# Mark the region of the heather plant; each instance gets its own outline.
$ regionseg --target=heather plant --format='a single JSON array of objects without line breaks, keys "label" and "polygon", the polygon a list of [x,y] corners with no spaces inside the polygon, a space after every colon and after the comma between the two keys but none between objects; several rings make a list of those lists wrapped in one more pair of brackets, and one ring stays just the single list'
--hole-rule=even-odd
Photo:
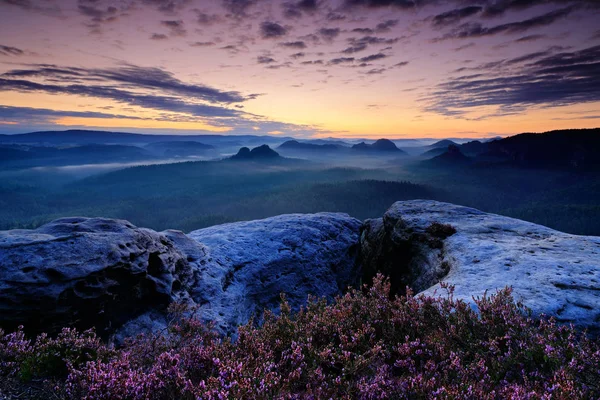
[{"label": "heather plant", "polygon": [[[283,296],[279,315],[266,311],[260,326],[252,322],[239,328],[236,340],[220,337],[190,313],[176,310],[167,331],[131,339],[119,350],[109,350],[96,341],[96,358],[84,362],[80,351],[65,356],[63,364],[67,370],[62,396],[75,399],[301,399],[339,398],[344,399],[592,399],[600,398],[600,345],[569,326],[559,325],[551,318],[532,318],[521,304],[512,299],[510,288],[474,301],[475,306],[453,299],[451,287],[444,286],[446,297],[415,297],[409,290],[405,296],[390,297],[390,282],[377,275],[372,286],[350,291],[329,304],[322,300],[310,299],[306,307],[294,315]],[[4,373],[23,370],[24,360],[32,359],[34,371],[43,358],[30,356],[38,351],[35,342],[29,342],[20,331],[0,337],[0,360]],[[84,341],[70,340],[76,348],[85,348]],[[95,358],[93,353],[84,353],[86,357]]]}]

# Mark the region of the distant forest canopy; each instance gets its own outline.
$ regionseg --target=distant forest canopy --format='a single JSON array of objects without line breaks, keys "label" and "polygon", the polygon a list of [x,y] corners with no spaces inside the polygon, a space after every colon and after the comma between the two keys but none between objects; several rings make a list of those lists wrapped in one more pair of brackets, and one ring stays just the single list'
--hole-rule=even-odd
[{"label": "distant forest canopy", "polygon": [[[402,142],[379,141],[367,151],[352,149],[353,144],[334,140],[294,140],[290,138],[269,138],[270,149],[261,145],[267,138],[254,136],[243,137],[207,136],[200,142],[185,136],[186,141],[165,137],[153,138],[147,143],[114,144],[122,140],[140,140],[151,135],[87,132],[64,132],[15,135],[12,144],[7,136],[0,136],[0,208],[0,229],[32,228],[62,216],[97,216],[126,219],[137,225],[159,230],[171,228],[188,231],[226,222],[261,218],[285,213],[331,211],[345,212],[361,219],[379,217],[395,201],[421,198],[447,201],[542,224],[559,230],[577,234],[600,235],[600,128],[521,135],[490,141],[443,141],[402,148]],[[133,161],[144,163],[167,163],[124,168],[123,163]],[[248,145],[248,150],[239,157],[239,149]],[[82,143],[73,142],[81,133]],[[207,160],[171,163],[192,159]],[[105,143],[90,143],[103,138]],[[228,158],[238,153],[236,161]]]}]

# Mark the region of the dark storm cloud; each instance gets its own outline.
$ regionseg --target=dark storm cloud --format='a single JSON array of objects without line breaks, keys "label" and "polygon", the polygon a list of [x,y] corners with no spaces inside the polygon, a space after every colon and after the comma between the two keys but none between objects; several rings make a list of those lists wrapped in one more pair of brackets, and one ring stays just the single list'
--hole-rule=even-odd
[{"label": "dark storm cloud", "polygon": [[382,59],[389,57],[385,54],[381,53],[376,53],[378,54],[375,54],[360,58],[358,61],[365,63],[366,63]]},{"label": "dark storm cloud", "polygon": [[10,46],[0,45],[0,55],[9,56],[18,56],[23,55],[26,53],[24,51],[18,48]]},{"label": "dark storm cloud", "polygon": [[440,85],[425,99],[428,103],[427,110],[447,115],[462,115],[467,108],[483,106],[499,106],[502,112],[520,112],[531,106],[559,106],[600,101],[600,45],[579,51],[558,53],[547,56],[535,53],[511,61],[524,63],[519,73],[511,73],[514,69],[506,68],[507,63],[501,61],[490,65],[491,68],[486,75],[479,74],[452,79]]},{"label": "dark storm cloud", "polygon": [[481,12],[483,8],[480,6],[471,6],[453,10],[436,15],[432,20],[433,26],[440,27],[449,25],[454,24],[465,18],[472,16]]},{"label": "dark storm cloud", "polygon": [[305,42],[303,41],[294,41],[292,42],[286,42],[280,43],[281,46],[294,49],[304,49],[307,47]]},{"label": "dark storm cloud", "polygon": [[341,30],[340,28],[323,28],[319,29],[318,34],[326,40],[328,41],[332,41],[334,39],[340,34]]},{"label": "dark storm cloud", "polygon": [[[117,87],[121,85],[126,89],[142,89],[159,91],[173,95],[189,97],[213,103],[229,103],[242,102],[250,98],[233,91],[223,91],[210,87],[202,85],[189,84],[181,81],[168,72],[158,68],[147,68],[130,65],[119,68],[109,69],[88,69],[68,67],[62,67],[51,65],[36,65],[33,69],[12,70],[0,75],[0,77],[12,79],[19,78],[26,78],[51,79],[56,83],[88,85],[100,82]],[[5,86],[11,83],[5,81]]]},{"label": "dark storm cloud", "polygon": [[286,35],[288,30],[283,26],[275,22],[267,21],[261,23],[260,28],[262,37],[268,39],[281,37]]},{"label": "dark storm cloud", "polygon": [[451,39],[459,39],[488,36],[503,33],[521,33],[531,29],[552,24],[556,21],[565,17],[573,11],[575,7],[566,7],[532,18],[526,20],[498,25],[491,27],[485,27],[478,23],[469,23],[461,25],[445,36],[436,40]]}]

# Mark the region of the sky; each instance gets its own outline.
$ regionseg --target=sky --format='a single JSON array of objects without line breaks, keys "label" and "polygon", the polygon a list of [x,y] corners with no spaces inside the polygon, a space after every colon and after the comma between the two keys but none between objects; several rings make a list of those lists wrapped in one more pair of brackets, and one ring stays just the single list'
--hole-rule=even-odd
[{"label": "sky", "polygon": [[600,127],[600,0],[280,0],[0,0],[0,134],[81,128],[153,133],[194,134],[204,133],[278,135],[302,137],[386,138],[449,137],[480,138],[567,128]]}]

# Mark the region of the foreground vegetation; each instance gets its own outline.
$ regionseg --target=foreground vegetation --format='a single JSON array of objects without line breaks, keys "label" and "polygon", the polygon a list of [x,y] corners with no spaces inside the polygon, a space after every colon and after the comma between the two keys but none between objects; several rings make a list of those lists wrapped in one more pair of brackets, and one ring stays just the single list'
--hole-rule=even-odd
[{"label": "foreground vegetation", "polygon": [[293,315],[284,299],[278,316],[267,312],[260,328],[251,323],[240,328],[236,341],[221,338],[193,317],[185,317],[180,306],[174,307],[168,331],[161,335],[138,337],[117,349],[104,345],[91,331],[79,333],[66,328],[55,340],[42,335],[33,340],[27,339],[21,330],[10,334],[0,333],[0,372],[5,380],[36,381],[45,378],[48,392],[40,394],[40,398],[51,398],[94,399],[208,399],[270,398],[453,399],[591,399],[600,397],[600,345],[569,327],[557,326],[552,319],[531,319],[522,305],[513,301],[509,289],[476,301],[478,313],[467,303],[452,299],[452,288],[446,288],[449,297],[441,299],[407,296],[390,298],[390,283],[377,276],[372,287],[350,291],[330,305],[313,299],[305,309]]}]

